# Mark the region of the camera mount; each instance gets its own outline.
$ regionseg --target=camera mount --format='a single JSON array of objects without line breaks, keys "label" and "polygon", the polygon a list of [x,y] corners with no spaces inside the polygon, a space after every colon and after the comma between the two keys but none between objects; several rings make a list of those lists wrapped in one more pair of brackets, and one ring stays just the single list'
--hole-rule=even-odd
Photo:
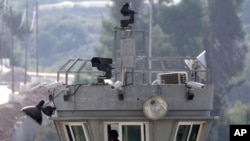
[{"label": "camera mount", "polygon": [[122,20],[120,21],[121,27],[122,28],[129,28],[129,24],[133,24],[134,22],[134,14],[135,14],[134,10],[131,10],[129,6],[129,3],[127,3],[124,5],[123,6],[120,11],[123,16],[128,17],[130,18],[128,19]]},{"label": "camera mount", "polygon": [[98,76],[97,81],[98,79],[98,83],[104,83],[104,79],[110,79],[112,76],[112,69],[113,69],[111,65],[112,63],[112,59],[110,58],[106,58],[94,57],[93,59],[92,57],[91,64],[92,62],[92,67],[98,67],[96,68],[100,71],[104,71],[102,72],[106,73],[102,76]]}]

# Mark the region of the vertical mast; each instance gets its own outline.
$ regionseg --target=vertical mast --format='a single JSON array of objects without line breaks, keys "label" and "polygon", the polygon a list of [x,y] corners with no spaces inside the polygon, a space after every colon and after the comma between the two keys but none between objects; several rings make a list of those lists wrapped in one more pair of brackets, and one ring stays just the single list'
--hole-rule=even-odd
[{"label": "vertical mast", "polygon": [[[25,36],[25,72],[24,76],[25,74],[24,79],[24,84],[26,84],[27,80],[27,74],[28,60],[27,62],[28,58],[28,51],[27,53],[28,49],[28,33],[29,35],[28,31],[29,32],[28,30]],[[27,31],[28,29],[28,4],[26,1],[26,8],[24,9],[26,9],[25,13],[26,17],[26,20],[25,20]]]},{"label": "vertical mast", "polygon": [[36,16],[35,14],[36,18],[36,23],[35,21],[36,25],[36,74],[38,77],[39,69],[39,47],[38,32],[38,4],[37,0],[36,1],[36,10],[35,8],[36,12]]},{"label": "vertical mast", "polygon": [[[152,56],[152,7],[153,1],[151,0],[149,0],[149,13],[150,11],[149,16],[149,42],[148,57],[151,58]],[[152,75],[150,70],[152,69],[152,63],[151,59],[147,60],[150,62],[148,62],[149,68],[148,66],[149,70],[149,85],[152,81]]]},{"label": "vertical mast", "polygon": [[12,34],[13,30],[13,20],[12,7],[10,7],[10,35],[11,49],[11,65],[12,79],[12,93],[13,95],[15,90],[14,89],[14,79],[15,81],[14,76],[14,58],[15,60],[14,55],[14,47],[13,36],[13,32]]}]

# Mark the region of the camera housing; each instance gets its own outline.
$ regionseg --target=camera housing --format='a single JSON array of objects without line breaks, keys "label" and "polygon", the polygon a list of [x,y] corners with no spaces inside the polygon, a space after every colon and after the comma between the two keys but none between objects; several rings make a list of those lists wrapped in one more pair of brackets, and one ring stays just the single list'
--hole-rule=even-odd
[{"label": "camera housing", "polygon": [[116,81],[115,83],[111,84],[111,89],[115,89],[113,90],[120,89],[122,86],[122,82],[120,81]]},{"label": "camera housing", "polygon": [[53,82],[55,83],[51,83],[43,86],[48,90],[50,90],[55,88],[59,86],[62,86],[63,84],[63,82]]},{"label": "camera housing", "polygon": [[110,89],[113,90],[119,89],[122,88],[122,84],[123,85],[121,81],[116,81],[115,83],[110,79],[106,79],[104,80],[105,84],[107,84],[111,86]]},{"label": "camera housing", "polygon": [[110,79],[112,76],[111,72],[113,68],[111,67],[112,61],[112,59],[110,58],[104,58],[98,57],[94,57],[93,59],[92,57],[91,64],[92,62],[92,67],[97,67],[98,70],[101,71],[105,72],[105,74],[106,75],[102,76],[99,77],[103,77],[107,79]]},{"label": "camera housing", "polygon": [[123,16],[129,16],[130,18],[125,20],[121,20],[120,23],[122,28],[128,28],[129,26],[129,24],[133,24],[134,22],[134,14],[135,14],[134,10],[131,10],[128,2],[127,4],[126,2],[125,6],[124,4],[120,11]]},{"label": "camera housing", "polygon": [[188,87],[196,89],[204,89],[205,87],[205,85],[201,83],[193,81],[189,81],[188,83],[187,81],[187,85],[186,83],[187,87]]}]

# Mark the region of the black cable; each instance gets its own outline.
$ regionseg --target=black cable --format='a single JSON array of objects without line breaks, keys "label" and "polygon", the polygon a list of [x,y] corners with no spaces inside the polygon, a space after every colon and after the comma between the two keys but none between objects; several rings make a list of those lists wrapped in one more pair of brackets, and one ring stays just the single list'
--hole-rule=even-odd
[{"label": "black cable", "polygon": [[161,95],[161,89],[160,85],[157,85],[157,95]]},{"label": "black cable", "polygon": [[76,93],[82,85],[83,84],[78,84],[80,85],[76,85],[78,86],[72,94],[69,95],[72,96],[76,94]]},{"label": "black cable", "polygon": [[133,31],[131,31],[129,37],[130,39],[132,37]]}]

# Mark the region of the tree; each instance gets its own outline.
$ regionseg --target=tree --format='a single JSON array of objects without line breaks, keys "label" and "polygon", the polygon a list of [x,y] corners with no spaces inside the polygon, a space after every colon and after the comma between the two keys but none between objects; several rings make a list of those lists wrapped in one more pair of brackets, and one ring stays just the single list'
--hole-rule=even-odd
[{"label": "tree", "polygon": [[153,30],[152,33],[153,39],[152,39],[154,42],[153,46],[153,50],[152,50],[154,55],[157,56],[170,56],[174,54],[176,54],[177,50],[172,43],[173,43],[173,37],[169,36],[171,35],[165,34],[162,30],[162,29],[159,25],[155,25],[152,30]]},{"label": "tree", "polygon": [[[216,57],[224,56],[224,59],[212,58],[220,62],[216,62],[223,66],[211,66],[212,69],[218,69],[213,71],[222,72],[220,73],[214,73],[215,77],[213,77],[215,82],[223,84],[227,84],[228,80],[233,76],[238,74],[242,72],[244,65],[245,54],[247,50],[247,46],[244,43],[244,33],[242,27],[241,20],[239,16],[239,11],[238,10],[240,5],[236,2],[238,0],[230,0],[226,2],[222,0],[212,0],[209,5],[211,29],[211,44],[205,47],[210,51],[210,55]],[[221,74],[226,72],[225,76],[216,77]],[[212,64],[212,59],[211,62]]]},{"label": "tree", "polygon": [[242,27],[240,15],[241,3],[243,1],[233,0],[226,0],[228,1],[220,0],[210,0],[208,7],[209,15],[210,27],[206,34],[210,36],[207,36],[204,40],[204,44],[205,48],[208,52],[208,56],[207,58],[212,77],[212,82],[215,86],[215,93],[214,108],[213,115],[220,115],[220,120],[215,121],[215,125],[212,131],[218,132],[216,139],[210,136],[209,140],[213,141],[218,140],[229,140],[228,137],[229,137],[228,133],[220,129],[228,127],[228,124],[222,124],[226,118],[226,109],[228,108],[228,104],[225,97],[232,88],[240,84],[245,81],[243,77],[238,77],[242,75],[244,68],[245,53],[247,52],[247,47],[244,42],[244,33]]},{"label": "tree", "polygon": [[[23,41],[27,35],[28,35],[32,32],[30,32],[30,27],[29,27],[25,24],[25,20],[23,20],[23,24],[21,24],[22,19],[22,15],[19,11],[13,10],[10,13],[10,9],[6,8],[8,7],[6,6],[3,12],[2,22],[3,26],[5,26],[2,31],[0,40],[1,46],[2,49],[0,50],[3,51],[5,53],[5,57],[9,58],[13,58],[11,56],[11,52],[12,52],[10,47],[11,43],[10,38],[10,33],[12,34],[13,38],[14,39],[18,39],[13,41],[15,45],[16,46],[21,47],[20,42],[18,41]],[[13,63],[14,63],[15,66],[21,66],[23,65],[21,60],[22,56],[21,57],[23,49],[21,49],[21,51],[14,48],[14,52],[15,56],[14,59],[15,59]]]},{"label": "tree", "polygon": [[4,20],[9,28],[9,29],[12,33],[14,37],[15,36],[19,38],[21,40],[23,40],[26,35],[29,34],[30,34],[30,29],[31,28],[27,27],[24,23],[23,26],[20,26],[20,24],[22,20],[22,14],[20,12],[12,10],[12,18],[9,11],[8,13],[4,15]]},{"label": "tree", "polygon": [[[48,22],[45,26],[46,30],[41,32],[41,36],[40,39],[42,52],[45,52],[45,56],[49,53],[55,53],[55,52],[59,53],[64,52],[68,52],[69,50],[78,48],[82,45],[84,44],[85,40],[86,32],[82,25],[81,21],[80,21],[75,18],[71,16],[64,16],[56,23]],[[49,49],[49,48],[53,48],[54,50]]]},{"label": "tree", "polygon": [[[171,41],[167,40],[166,42],[172,42],[170,43],[174,46],[175,52],[176,53],[171,55],[176,55],[185,56],[189,55],[194,56],[198,54],[202,51],[203,46],[202,41],[204,37],[204,31],[207,27],[205,26],[204,22],[205,13],[203,9],[203,4],[201,1],[193,0],[187,0],[183,1],[179,4],[171,6],[169,6],[159,3],[160,4],[154,6],[153,11],[154,11],[155,19],[154,17],[155,24],[159,24],[163,31],[163,33],[167,34],[169,37],[173,37]],[[168,47],[167,45],[166,48]]]},{"label": "tree", "polygon": [[231,124],[249,124],[250,122],[250,105],[244,104],[240,101],[236,101],[233,106],[228,109],[227,112],[227,116]]}]

